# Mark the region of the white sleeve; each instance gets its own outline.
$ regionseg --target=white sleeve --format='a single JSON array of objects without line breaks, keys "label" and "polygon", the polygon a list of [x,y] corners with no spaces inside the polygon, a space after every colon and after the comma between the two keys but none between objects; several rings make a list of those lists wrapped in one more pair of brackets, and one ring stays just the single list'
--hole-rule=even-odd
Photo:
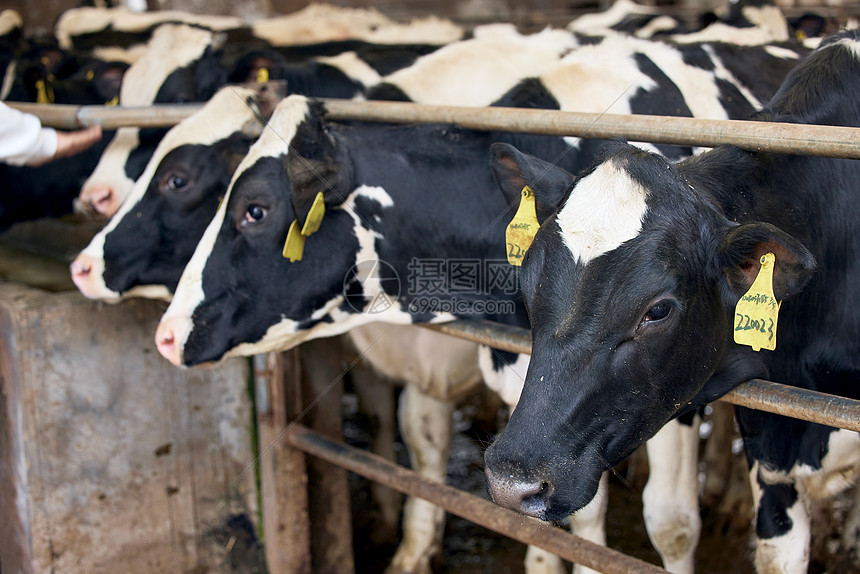
[{"label": "white sleeve", "polygon": [[15,165],[23,165],[31,161],[50,159],[54,156],[57,150],[57,132],[52,128],[43,128],[38,118],[30,114],[23,113],[0,102],[0,161]]}]

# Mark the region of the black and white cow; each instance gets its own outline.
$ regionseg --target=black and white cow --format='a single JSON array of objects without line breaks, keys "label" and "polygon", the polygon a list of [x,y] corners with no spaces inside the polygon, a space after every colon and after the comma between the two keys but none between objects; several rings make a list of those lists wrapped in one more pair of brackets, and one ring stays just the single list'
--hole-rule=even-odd
[{"label": "black and white cow", "polygon": [[[414,191],[403,183],[414,176],[413,172],[387,169],[381,174],[379,165],[421,170],[422,175],[418,179],[428,185],[439,185],[446,176],[453,179],[481,177],[485,185],[490,175],[477,162],[493,137],[444,127],[394,128],[379,126],[324,125],[317,110],[292,112],[296,117],[285,119],[288,110],[281,110],[276,131],[283,139],[273,136],[268,144],[275,147],[266,152],[253,152],[246,160],[245,172],[238,175],[230,201],[249,201],[241,197],[248,194],[260,197],[261,204],[250,204],[246,223],[227,221],[224,233],[229,234],[231,225],[238,225],[236,241],[244,243],[244,228],[255,238],[256,219],[267,218],[274,205],[291,213],[291,203],[301,205],[299,219],[303,219],[309,207],[307,193],[326,190],[335,217],[342,217],[356,209],[342,198],[371,186],[375,193],[394,191],[402,196],[395,202],[404,213],[389,216],[388,224],[396,227],[417,217],[419,213],[437,214],[439,207],[420,209],[409,198]],[[183,318],[171,319],[169,310],[158,336],[160,349],[175,362],[194,363],[218,358],[225,352],[241,354],[265,348],[280,348],[297,344],[306,338],[338,333],[364,322],[378,320],[393,322],[430,320],[431,315],[407,312],[409,301],[388,310],[373,316],[359,313],[344,302],[343,275],[355,264],[363,260],[362,253],[367,247],[356,242],[351,248],[346,241],[336,242],[337,235],[367,233],[360,224],[355,232],[349,231],[349,219],[341,219],[343,228],[322,240],[316,234],[308,240],[308,246],[316,240],[332,256],[344,250],[343,259],[331,262],[330,268],[320,269],[321,259],[308,272],[306,264],[281,262],[276,236],[287,231],[272,227],[283,223],[270,223],[268,219],[261,227],[273,235],[263,240],[271,246],[262,254],[255,248],[256,255],[271,260],[262,267],[285,274],[276,283],[281,286],[291,285],[305,273],[312,273],[318,280],[291,293],[289,300],[276,303],[281,298],[268,286],[276,282],[268,280],[245,287],[243,278],[231,278],[226,287],[232,292],[241,293],[242,300],[256,301],[276,297],[270,303],[248,309],[242,321],[234,320],[228,325],[220,326],[205,314],[206,301],[194,311],[195,319],[208,324],[208,331],[191,330],[191,303],[174,300],[171,309]],[[692,108],[699,114],[716,113],[725,118],[726,112],[721,105],[723,99],[743,108],[744,115],[758,106],[758,101],[727,70],[723,58],[708,59],[709,65],[690,66],[692,77],[684,77],[681,71],[685,56],[665,44],[650,48],[647,56],[628,47],[625,52],[617,45],[622,39],[614,38],[604,46],[603,59],[597,57],[592,47],[582,55],[577,51],[564,60],[555,74],[548,73],[540,78],[552,88],[552,92],[537,82],[527,82],[499,102],[545,102],[555,94],[555,105],[570,108],[579,102],[589,103],[586,95],[608,98],[607,105],[618,99],[618,111],[667,109],[665,113],[690,113],[682,94],[690,91]],[[667,560],[675,570],[689,570],[692,566],[692,552],[698,532],[698,515],[695,502],[695,470],[685,475],[693,485],[686,490],[692,510],[683,512],[683,519],[669,521],[673,526],[683,522],[690,533],[679,556]],[[544,156],[561,158],[570,166],[586,160],[590,144],[587,140],[569,142],[582,149],[576,150],[553,138],[531,138],[516,135],[517,140],[544,151]],[[446,246],[441,237],[423,248],[440,250],[438,257],[443,257],[444,249],[454,249],[449,258],[466,242],[473,250],[463,252],[459,257],[489,258],[493,252],[486,242],[460,239],[459,234],[469,232],[458,230],[458,240]],[[404,230],[396,229],[396,245],[382,258],[406,257],[406,261],[400,261],[399,275],[408,273],[407,263],[413,258],[431,258],[430,253],[412,252],[419,247],[405,242]],[[480,216],[468,209],[470,228],[482,228],[495,220],[500,210],[509,210],[508,202],[495,206],[485,197]],[[211,258],[226,257],[226,261],[207,263],[211,267],[236,258],[235,266],[252,265],[235,251],[219,246]],[[654,496],[656,509],[651,516],[662,516],[664,508],[677,515],[678,503],[663,496]],[[512,401],[516,400],[520,385],[511,379],[510,390],[505,391],[506,384],[496,381],[495,387]],[[219,272],[211,271],[208,276],[215,286],[209,288],[206,294],[219,300],[223,297],[216,294],[222,278]],[[286,154],[286,145],[297,131],[297,124],[311,131],[298,137],[291,153]],[[617,81],[615,91],[611,91],[594,79],[595,75],[605,82],[614,77],[607,71],[612,69]],[[701,59],[709,58],[709,47],[683,48]],[[204,237],[203,244],[214,242],[216,231],[214,222]],[[284,170],[284,160],[275,159],[283,154],[290,158],[288,169],[294,170],[289,178]],[[294,155],[304,148],[313,154],[308,162]],[[353,180],[353,166],[360,158],[363,173]],[[332,187],[328,188],[316,182],[315,172],[321,173]],[[657,528],[672,536],[673,543],[679,537],[672,527]],[[695,442],[687,440],[689,455],[695,461]],[[205,245],[198,248],[198,267],[203,265]],[[765,49],[760,55],[781,61],[785,58],[771,56]],[[340,281],[324,278],[328,272],[341,277]],[[617,59],[618,65],[607,64],[610,53]],[[446,163],[443,157],[458,157],[461,161]],[[288,193],[285,200],[276,193],[280,187]],[[438,237],[425,231],[417,232],[421,237]],[[266,309],[274,313],[271,317],[259,317]],[[617,98],[626,89],[630,92],[626,98]],[[471,158],[472,166],[468,167],[460,163]],[[185,359],[179,353],[184,340]],[[375,243],[372,233],[364,242]],[[570,70],[578,68],[579,76],[571,75]],[[277,219],[289,217],[279,210]],[[203,298],[199,289],[192,297]],[[369,146],[376,155],[367,156]],[[501,297],[501,293],[490,293],[490,297]],[[580,77],[579,83],[565,80]],[[677,85],[670,82],[667,77],[677,79]],[[259,322],[255,324],[252,315],[257,315]],[[664,97],[654,95],[662,89]],[[509,321],[511,317],[493,317]],[[406,141],[415,142],[404,148]],[[490,199],[495,194],[487,189]],[[655,543],[661,548],[659,536]],[[737,107],[728,113],[738,113]],[[257,146],[265,145],[262,138]],[[379,241],[382,245],[392,240]]]},{"label": "black and white cow", "polygon": [[[515,188],[534,171],[551,170],[534,188],[537,196],[558,209],[542,225],[524,261],[520,280],[532,324],[533,352],[521,400],[508,425],[486,453],[486,474],[496,502],[548,521],[566,516],[591,500],[602,472],[622,460],[675,416],[713,400],[744,381],[758,377],[796,386],[857,398],[860,380],[857,251],[860,239],[856,203],[860,182],[860,162],[849,160],[749,152],[727,145],[673,165],[660,156],[622,144],[610,145],[603,160],[577,178],[508,147],[494,149],[502,178]],[[736,411],[750,464],[756,509],[757,569],[762,572],[806,572],[809,556],[809,499],[838,492],[856,477],[860,458],[858,434],[739,407]],[[834,34],[790,74],[778,93],[758,116],[758,120],[860,127],[860,31]],[[774,254],[773,293],[781,302],[775,351],[758,350],[733,342],[733,333],[747,325],[736,317],[735,307],[754,281],[768,253]]]},{"label": "black and white cow", "polygon": [[[438,48],[440,43],[414,44],[375,44],[362,40],[277,48],[256,37],[243,34],[222,34],[206,28],[181,24],[162,24],[152,33],[145,52],[132,65],[125,76],[120,97],[121,105],[140,106],[156,103],[177,103],[205,101],[229,80],[237,82],[258,79],[257,71],[265,67],[268,79],[286,79],[288,92],[323,97],[355,97],[389,71],[414,62],[416,58]],[[114,214],[130,191],[166,130],[152,129],[122,128],[81,191],[80,202],[82,209],[96,211],[108,217]],[[297,53],[308,56],[318,53],[335,55],[294,62]],[[324,20],[311,27],[325,29]]]}]

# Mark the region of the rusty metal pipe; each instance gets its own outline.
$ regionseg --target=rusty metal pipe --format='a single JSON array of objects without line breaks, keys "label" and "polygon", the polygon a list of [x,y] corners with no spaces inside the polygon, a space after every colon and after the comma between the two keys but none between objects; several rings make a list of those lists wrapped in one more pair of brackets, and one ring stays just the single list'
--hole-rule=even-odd
[{"label": "rusty metal pipe", "polygon": [[[742,384],[719,399],[737,405],[849,430],[860,432],[860,401],[764,380],[756,379]],[[446,323],[420,325],[426,328],[510,352],[531,354],[531,337],[528,329],[495,323],[490,321],[462,319]]]},{"label": "rusty metal pipe", "polygon": [[[468,129],[517,132],[593,138],[625,138],[629,140],[709,147],[725,144],[732,144],[747,150],[860,159],[860,128],[756,122],[735,120],[710,120],[680,117],[583,113],[552,110],[491,107],[484,108],[424,105],[400,102],[360,101],[325,99],[327,117],[333,120],[357,120],[396,123],[452,123]],[[168,127],[177,123],[201,107],[201,104],[161,105],[141,108],[18,103],[10,102],[12,106],[40,117],[45,125],[66,129],[100,124],[106,130],[124,126]]]},{"label": "rusty metal pipe", "polygon": [[392,463],[378,456],[325,437],[299,424],[294,424],[284,438],[291,446],[402,492],[425,499],[451,513],[519,541],[543,548],[567,560],[610,574],[665,573],[661,568],[577,537],[554,526],[501,507],[452,487],[422,477],[415,472]]}]

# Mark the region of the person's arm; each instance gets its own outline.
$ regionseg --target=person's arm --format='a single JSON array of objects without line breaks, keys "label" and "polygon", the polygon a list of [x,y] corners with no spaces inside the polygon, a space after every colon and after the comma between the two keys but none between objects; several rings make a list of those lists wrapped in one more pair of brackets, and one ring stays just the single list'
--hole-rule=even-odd
[{"label": "person's arm", "polygon": [[24,165],[37,166],[58,158],[71,156],[87,149],[102,138],[102,131],[100,126],[69,132],[65,132],[43,127],[37,117],[14,109],[0,102],[0,161],[15,165]]},{"label": "person's arm", "polygon": [[24,165],[30,162],[46,161],[52,158],[57,150],[57,131],[51,128],[43,128],[39,120],[36,116],[18,111],[0,102],[0,161],[15,165]]}]

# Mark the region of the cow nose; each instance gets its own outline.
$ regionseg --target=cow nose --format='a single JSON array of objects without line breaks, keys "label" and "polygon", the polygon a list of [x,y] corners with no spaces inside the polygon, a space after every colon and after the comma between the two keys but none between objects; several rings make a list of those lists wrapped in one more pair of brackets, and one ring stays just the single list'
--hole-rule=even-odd
[{"label": "cow nose", "polygon": [[493,501],[501,506],[512,509],[536,518],[543,518],[546,514],[549,497],[552,491],[551,485],[545,481],[521,481],[512,474],[496,474],[487,466],[485,473]]},{"label": "cow nose", "polygon": [[119,203],[117,196],[112,187],[106,184],[95,184],[85,187],[82,191],[79,197],[80,203],[88,209],[99,213],[107,217],[113,216],[119,208]]},{"label": "cow nose", "polygon": [[167,318],[163,318],[159,324],[155,336],[155,343],[160,354],[169,361],[176,366],[181,366],[181,344],[179,338],[181,334],[183,321],[182,317],[171,317]]},{"label": "cow nose", "polygon": [[120,298],[119,294],[108,289],[105,284],[103,275],[104,271],[104,261],[100,258],[84,253],[80,253],[70,265],[70,274],[75,285],[81,292],[85,296],[92,299],[101,299],[108,300],[112,302]]}]

